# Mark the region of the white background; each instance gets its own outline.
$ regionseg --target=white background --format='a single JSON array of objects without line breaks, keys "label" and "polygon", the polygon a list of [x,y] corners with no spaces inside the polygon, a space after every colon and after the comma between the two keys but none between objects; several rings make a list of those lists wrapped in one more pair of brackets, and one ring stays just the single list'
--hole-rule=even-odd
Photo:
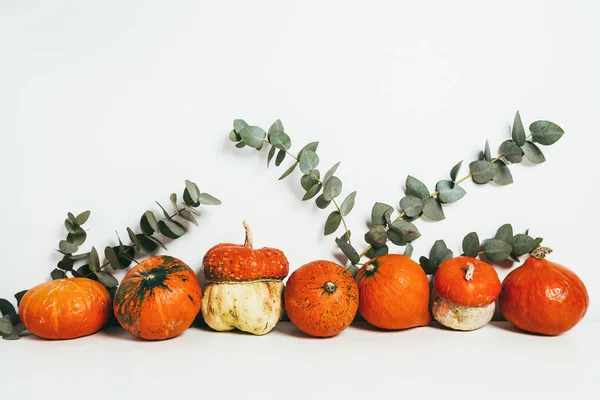
[{"label": "white background", "polygon": [[[85,248],[116,243],[115,228],[126,239],[125,226],[137,227],[139,216],[157,200],[168,206],[170,192],[181,194],[186,178],[223,200],[223,206],[203,209],[200,229],[192,226],[184,237],[169,244],[169,254],[180,258],[199,271],[204,252],[219,241],[243,241],[243,218],[254,228],[255,245],[282,248],[294,269],[314,259],[336,259],[333,238],[321,234],[328,212],[317,209],[313,202],[303,202],[298,171],[284,182],[276,180],[285,168],[266,169],[266,152],[235,148],[226,138],[235,117],[266,128],[278,117],[283,121],[295,151],[310,141],[319,140],[322,172],[338,160],[345,194],[358,189],[356,207],[347,219],[359,249],[373,202],[398,203],[408,173],[433,186],[462,158],[468,165],[489,138],[493,151],[507,138],[515,111],[520,110],[526,127],[536,119],[549,119],[567,131],[556,145],[543,149],[548,161],[541,165],[519,164],[511,168],[516,183],[508,187],[464,185],[469,195],[447,208],[445,222],[417,221],[422,236],[415,244],[415,256],[423,255],[440,237],[458,254],[462,237],[471,230],[489,238],[502,223],[511,222],[518,232],[529,228],[555,250],[550,258],[574,270],[588,286],[591,303],[585,322],[561,338],[542,338],[516,334],[493,326],[463,336],[430,328],[386,334],[352,328],[335,339],[308,342],[297,338],[288,324],[264,338],[189,331],[179,339],[152,345],[126,341],[123,334],[52,343],[27,340],[0,343],[0,356],[8,355],[0,379],[5,390],[31,394],[54,382],[62,388],[45,393],[73,397],[86,382],[63,377],[67,368],[84,377],[83,367],[100,382],[92,386],[95,396],[161,394],[154,386],[165,368],[165,381],[178,382],[176,388],[164,394],[213,393],[265,398],[277,395],[341,395],[369,393],[440,395],[446,390],[465,397],[485,395],[485,385],[494,385],[495,395],[585,398],[598,388],[598,352],[600,275],[596,252],[599,247],[597,199],[599,177],[597,113],[600,109],[599,3],[592,1],[323,2],[241,1],[202,2],[110,1],[0,2],[0,166],[2,223],[0,246],[3,255],[0,296],[5,297],[45,280],[60,257],[54,250],[64,234],[65,213],[92,210]],[[502,278],[510,269],[498,267]],[[58,358],[62,371],[52,368]]]}]

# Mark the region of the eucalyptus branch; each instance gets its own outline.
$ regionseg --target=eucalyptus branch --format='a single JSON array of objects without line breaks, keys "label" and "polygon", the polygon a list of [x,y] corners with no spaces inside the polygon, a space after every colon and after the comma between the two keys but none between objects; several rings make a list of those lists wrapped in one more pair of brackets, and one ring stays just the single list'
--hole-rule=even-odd
[{"label": "eucalyptus branch", "polygon": [[[312,142],[302,148],[297,156],[288,151],[291,147],[291,139],[284,131],[283,123],[279,120],[271,125],[268,132],[256,126],[249,126],[244,120],[236,119],[233,124],[234,128],[229,135],[230,140],[236,143],[236,147],[241,148],[248,146],[260,151],[265,144],[271,146],[267,159],[267,168],[275,156],[275,165],[279,166],[288,155],[293,161],[292,165],[280,176],[280,181],[290,175],[298,166],[303,174],[300,181],[303,188],[306,192],[302,200],[310,200],[322,191],[315,201],[318,208],[325,209],[332,203],[336,210],[329,214],[324,227],[324,235],[328,235],[337,231],[341,225],[344,229],[345,242],[350,243],[350,232],[344,217],[348,215],[354,206],[356,191],[349,194],[340,205],[337,199],[342,191],[342,181],[334,175],[340,163],[336,163],[322,178],[318,169],[319,158],[316,152],[319,142]],[[342,239],[336,239],[337,242]]]},{"label": "eucalyptus branch", "polygon": [[[371,218],[373,226],[365,235],[365,239],[369,246],[358,255],[359,260],[365,256],[370,258],[389,253],[387,242],[391,241],[394,245],[406,246],[405,254],[409,255],[413,252],[410,243],[420,237],[420,233],[412,221],[424,216],[433,221],[439,221],[446,218],[442,205],[455,202],[461,199],[467,192],[459,185],[470,178],[477,184],[485,184],[493,182],[499,185],[507,185],[514,182],[508,165],[522,162],[523,156],[533,163],[541,163],[545,161],[543,153],[535,143],[543,145],[551,145],[557,142],[564,133],[563,129],[549,121],[535,121],[529,127],[530,134],[526,136],[519,112],[516,112],[512,129],[512,138],[503,142],[500,146],[498,157],[492,158],[488,141],[478,159],[469,164],[469,174],[460,179],[456,179],[462,165],[462,160],[450,170],[450,179],[437,182],[435,191],[430,192],[425,184],[412,176],[407,177],[405,185],[405,196],[399,201],[399,215],[392,220],[393,207],[384,203],[377,203],[373,206]],[[357,268],[351,268],[354,272]],[[352,260],[352,264],[357,264]]]},{"label": "eucalyptus branch", "polygon": [[[523,234],[513,234],[513,228],[511,224],[503,224],[496,232],[495,236],[484,240],[480,242],[477,232],[471,232],[464,237],[462,243],[462,255],[468,256],[474,258],[484,255],[489,261],[496,262],[501,262],[505,261],[514,262],[520,262],[519,257],[532,252],[539,247],[544,238],[530,236],[528,230]],[[421,266],[428,275],[434,274],[441,263],[454,257],[452,250],[448,249],[443,240],[439,240],[434,243],[429,253],[429,257],[420,257],[419,261]]]}]

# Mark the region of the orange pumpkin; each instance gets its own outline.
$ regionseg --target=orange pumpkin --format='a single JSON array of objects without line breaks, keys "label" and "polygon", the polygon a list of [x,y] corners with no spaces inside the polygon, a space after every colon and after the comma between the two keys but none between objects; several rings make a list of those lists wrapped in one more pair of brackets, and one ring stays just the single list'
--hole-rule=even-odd
[{"label": "orange pumpkin", "polygon": [[353,277],[344,267],[329,261],[313,261],[301,267],[292,273],[284,290],[285,308],[290,321],[303,332],[309,335],[319,337],[329,337],[337,335],[349,326],[355,317],[358,307],[358,287]]},{"label": "orange pumpkin", "polygon": [[547,248],[540,247],[533,251],[525,263],[508,274],[502,285],[502,289],[499,299],[499,306],[505,318],[519,328],[531,332],[546,335],[558,335],[571,329],[583,318],[587,311],[589,304],[589,298],[587,290],[583,282],[574,272],[559,264],[549,261],[544,257],[552,251]]},{"label": "orange pumpkin", "polygon": [[47,339],[70,339],[88,335],[96,332],[104,326],[111,313],[111,299],[107,289],[98,282],[85,278],[65,278],[42,283],[27,291],[21,300],[19,307],[19,312],[22,323],[34,335]]},{"label": "orange pumpkin", "polygon": [[114,302],[114,313],[119,323],[128,331],[134,335],[149,340],[158,340],[170,338],[178,335],[191,326],[200,309],[201,301],[201,289],[198,279],[190,267],[178,259],[167,256],[154,256],[143,261],[129,271],[122,281],[115,295]]},{"label": "orange pumpkin", "polygon": [[495,270],[491,265],[477,259],[466,256],[461,256],[442,262],[436,271],[433,279],[432,312],[435,319],[443,325],[458,330],[472,330],[477,329],[487,324],[493,316],[495,308],[495,301],[501,291],[501,283]]},{"label": "orange pumpkin", "polygon": [[363,318],[376,327],[391,330],[395,330],[428,325],[430,321],[429,306],[429,283],[426,275],[420,265],[404,255],[390,254],[377,257],[367,262],[358,272],[356,278],[359,290],[359,313]]}]

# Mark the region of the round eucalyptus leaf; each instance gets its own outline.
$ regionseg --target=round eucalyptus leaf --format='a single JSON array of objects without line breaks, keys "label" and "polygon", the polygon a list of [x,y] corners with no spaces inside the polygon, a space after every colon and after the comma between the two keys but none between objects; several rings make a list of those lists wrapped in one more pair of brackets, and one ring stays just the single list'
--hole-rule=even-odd
[{"label": "round eucalyptus leaf", "polygon": [[339,228],[342,218],[341,214],[337,211],[333,211],[328,217],[325,224],[324,231],[324,235],[326,236],[333,233]]},{"label": "round eucalyptus leaf", "polygon": [[430,197],[430,193],[425,184],[419,180],[409,175],[406,180],[405,185],[405,195],[412,196],[425,200]]},{"label": "round eucalyptus leaf", "polygon": [[384,225],[388,224],[387,220],[386,215],[391,215],[393,208],[389,205],[384,203],[376,202],[372,209],[371,216],[371,220],[373,224],[377,224]]},{"label": "round eucalyptus leaf", "polygon": [[100,264],[99,257],[97,251],[93,246],[90,253],[90,255],[89,266],[90,270],[95,272],[99,270],[100,268]]},{"label": "round eucalyptus leaf", "polygon": [[65,255],[62,260],[58,262],[57,267],[62,270],[69,271],[73,269],[74,261],[67,256]]},{"label": "round eucalyptus leaf", "polygon": [[[147,239],[153,242],[158,246],[159,246],[165,250],[168,250],[166,246],[158,239],[152,236],[146,236],[145,239]],[[147,245],[149,246],[145,249],[143,250],[149,253],[155,250],[150,250],[150,245]],[[142,239],[142,245],[144,245],[143,241]]]},{"label": "round eucalyptus leaf", "polygon": [[95,274],[98,279],[104,286],[109,287],[109,288],[118,286],[118,281],[114,276],[109,273],[105,271],[97,271],[99,272],[95,272]]},{"label": "round eucalyptus leaf", "polygon": [[411,243],[407,243],[409,244],[406,244],[405,249],[403,253],[403,255],[410,258],[412,256],[414,249]]},{"label": "round eucalyptus leaf", "polygon": [[331,200],[336,197],[340,195],[342,190],[342,184],[341,180],[337,177],[333,176],[328,180],[326,185],[323,190],[323,194],[324,200]]},{"label": "round eucalyptus leaf", "polygon": [[478,256],[480,249],[480,241],[478,236],[476,232],[471,232],[465,236],[462,242],[462,248],[464,255],[474,258]]},{"label": "round eucalyptus leaf", "polygon": [[15,293],[15,295],[14,296],[17,302],[17,306],[19,306],[22,298],[27,292],[29,290],[22,290],[22,291]]},{"label": "round eucalyptus leaf", "polygon": [[309,151],[316,152],[317,148],[318,148],[319,142],[311,142],[304,146],[300,151],[297,156],[298,159],[300,159],[304,151]]},{"label": "round eucalyptus leaf", "polygon": [[551,145],[557,142],[561,138],[565,131],[559,126],[549,121],[540,120],[532,123],[529,127],[529,129],[532,134],[533,142],[539,143],[543,145]]},{"label": "round eucalyptus leaf", "polygon": [[425,202],[423,208],[423,215],[429,219],[433,221],[440,221],[445,219],[444,212],[440,203],[438,199],[434,197],[429,197]]},{"label": "round eucalyptus leaf", "polygon": [[385,245],[387,241],[387,234],[385,230],[382,225],[374,225],[365,235],[365,241],[371,245],[375,247],[381,247]]},{"label": "round eucalyptus leaf", "polygon": [[415,240],[421,236],[421,234],[413,223],[401,219],[393,222],[390,226],[390,228],[387,233],[388,237],[394,244],[399,245],[405,245]]},{"label": "round eucalyptus leaf", "polygon": [[514,141],[510,140],[505,140],[501,145],[499,149],[499,153],[503,155],[505,159],[512,163],[521,163],[523,156],[523,151],[520,146],[515,143]]},{"label": "round eucalyptus leaf", "polygon": [[357,252],[351,244],[346,241],[341,239],[342,238],[336,238],[335,241],[338,246],[342,251],[343,253],[353,265],[359,263],[360,259],[358,252]]},{"label": "round eucalyptus leaf", "polygon": [[323,209],[327,208],[330,205],[331,201],[326,201],[323,196],[323,193],[316,198],[315,202],[318,208]]},{"label": "round eucalyptus leaf", "polygon": [[419,260],[419,263],[422,268],[426,274],[426,275],[430,275],[434,274],[437,269],[438,266],[429,259],[427,257],[421,256]]},{"label": "round eucalyptus leaf", "polygon": [[349,214],[353,208],[355,203],[355,198],[357,193],[358,192],[354,191],[348,195],[342,203],[340,207],[341,215],[345,216]]},{"label": "round eucalyptus leaf", "polygon": [[511,224],[503,224],[497,231],[493,239],[497,239],[503,241],[508,244],[511,245],[513,244],[513,229]]},{"label": "round eucalyptus leaf", "polygon": [[320,174],[318,170],[317,171],[316,169],[312,171],[312,175],[311,173],[305,174],[300,178],[301,185],[306,192],[316,184],[318,183],[317,177],[318,178],[320,178]]},{"label": "round eucalyptus leaf", "polygon": [[235,145],[238,148],[242,148],[246,147],[246,143],[242,141],[241,141]]},{"label": "round eucalyptus leaf", "polygon": [[0,334],[5,335],[9,335],[13,333],[14,328],[12,323],[9,318],[0,318]]},{"label": "round eucalyptus leaf", "polygon": [[158,230],[158,223],[156,218],[153,212],[148,209],[142,216],[140,220],[140,228],[144,234],[151,235]]},{"label": "round eucalyptus leaf", "polygon": [[257,149],[262,148],[263,144],[263,140],[265,139],[266,135],[265,131],[259,127],[255,126],[247,126],[238,132],[244,143],[249,146]]},{"label": "round eucalyptus leaf", "polygon": [[282,131],[276,130],[268,134],[268,138],[271,145],[281,150],[288,150],[291,146],[291,140],[289,136]]},{"label": "round eucalyptus leaf", "polygon": [[369,258],[372,259],[383,255],[387,255],[389,252],[389,247],[386,245],[384,245],[380,247],[371,247],[367,252],[365,255]]},{"label": "round eucalyptus leaf", "polygon": [[408,218],[417,218],[422,214],[424,205],[424,201],[420,198],[413,196],[406,196],[401,199],[399,204],[400,208],[405,214]]},{"label": "round eucalyptus leaf", "polygon": [[478,160],[470,163],[469,166],[470,172],[472,176],[473,181],[478,184],[483,184],[487,183],[492,180],[496,173],[498,169],[498,165],[488,161]]},{"label": "round eucalyptus leaf", "polygon": [[176,239],[182,236],[185,232],[184,227],[180,223],[170,220],[167,219],[159,221],[159,229],[160,233],[167,237],[172,239]]},{"label": "round eucalyptus leaf", "polygon": [[64,225],[68,233],[74,233],[77,231],[78,227],[78,226],[69,219],[68,218],[64,220]]},{"label": "round eucalyptus leaf", "polygon": [[526,139],[526,135],[519,111],[517,111],[514,120],[512,128],[512,140],[518,145],[522,147]]},{"label": "round eucalyptus leaf", "polygon": [[[195,183],[188,180],[185,180],[185,185],[188,193],[193,203],[198,202],[200,193],[198,186]],[[175,197],[175,203],[176,201],[176,195]]]},{"label": "round eucalyptus leaf", "polygon": [[78,225],[82,225],[86,223],[89,218],[91,211],[87,210],[88,211],[85,211],[76,216],[76,220]]},{"label": "round eucalyptus leaf", "polygon": [[59,269],[55,269],[51,271],[50,275],[53,280],[61,279],[66,277],[66,276],[65,272]]},{"label": "round eucalyptus leaf", "polygon": [[277,166],[281,165],[287,154],[284,150],[279,150],[276,157],[275,164]]},{"label": "round eucalyptus leaf", "polygon": [[61,240],[59,243],[59,247],[60,251],[66,254],[71,254],[77,252],[78,248],[79,247],[65,240]]},{"label": "round eucalyptus leaf", "polygon": [[83,230],[78,230],[78,232],[76,233],[69,233],[67,236],[67,241],[77,246],[81,246],[85,241],[87,237],[87,233]]},{"label": "round eucalyptus leaf", "polygon": [[546,160],[544,155],[537,145],[529,141],[526,141],[523,145],[522,149],[523,149],[524,154],[527,159],[528,160],[533,163],[542,163]]},{"label": "round eucalyptus leaf", "polygon": [[436,190],[438,193],[437,197],[440,202],[445,204],[448,203],[452,203],[458,201],[466,195],[466,191],[459,185],[457,185],[452,181],[443,180],[438,182],[436,186]]},{"label": "round eucalyptus leaf", "polygon": [[497,160],[494,164],[498,166],[497,171],[493,178],[494,182],[499,185],[508,185],[513,183],[513,178],[509,168],[502,160]]},{"label": "round eucalyptus leaf", "polygon": [[199,201],[195,201],[192,199],[190,194],[187,188],[185,190],[184,188],[183,199],[184,203],[189,206],[192,207],[197,207],[201,204],[200,203]]},{"label": "round eucalyptus leaf", "polygon": [[201,204],[208,205],[219,205],[223,203],[218,199],[207,193],[200,193],[199,200]]},{"label": "round eucalyptus leaf", "polygon": [[238,133],[242,131],[244,128],[248,127],[248,125],[244,120],[240,119],[235,119],[233,123],[234,130]]},{"label": "round eucalyptus leaf", "polygon": [[121,266],[119,260],[117,256],[117,253],[113,247],[108,246],[104,248],[104,253],[105,257],[110,264],[111,268],[115,270],[120,270]]},{"label": "round eucalyptus leaf", "polygon": [[517,256],[521,256],[529,253],[539,246],[535,239],[525,234],[516,234],[513,239],[513,251]]},{"label": "round eucalyptus leaf", "polygon": [[236,130],[231,130],[231,131],[229,134],[229,140],[233,142],[237,142],[241,141],[241,136],[234,131]]},{"label": "round eucalyptus leaf", "polygon": [[317,194],[318,194],[321,189],[321,184],[317,182],[312,187],[308,189],[302,199],[303,201],[308,200],[312,198]]},{"label": "round eucalyptus leaf", "polygon": [[313,169],[317,167],[319,163],[319,158],[315,152],[311,150],[304,150],[299,160],[300,169],[303,174],[307,174]]},{"label": "round eucalyptus leaf", "polygon": [[184,209],[180,211],[179,215],[184,219],[192,223],[197,226],[199,226],[199,225],[196,219],[193,214],[189,211],[185,209]]},{"label": "round eucalyptus leaf", "polygon": [[482,247],[485,252],[487,258],[491,261],[497,262],[502,261],[508,258],[512,251],[512,246],[501,240],[495,239],[488,239],[482,243]]},{"label": "round eucalyptus leaf", "polygon": [[[269,167],[271,161],[274,156],[277,149],[275,147],[271,147],[268,154],[267,161],[267,167]],[[285,152],[284,153],[285,155]]]},{"label": "round eucalyptus leaf", "polygon": [[278,118],[270,127],[268,131],[269,134],[274,133],[272,132],[279,131],[284,132],[284,127],[282,123]]},{"label": "round eucalyptus leaf", "polygon": [[0,299],[0,316],[6,316],[14,314],[16,314],[16,311],[12,303],[5,299]]}]

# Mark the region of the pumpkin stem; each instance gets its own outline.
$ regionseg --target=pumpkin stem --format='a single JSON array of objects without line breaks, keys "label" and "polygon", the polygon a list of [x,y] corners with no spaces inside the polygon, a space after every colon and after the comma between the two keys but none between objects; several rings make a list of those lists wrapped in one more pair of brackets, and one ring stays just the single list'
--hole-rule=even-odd
[{"label": "pumpkin stem", "polygon": [[252,249],[253,245],[253,239],[252,232],[249,226],[246,221],[243,221],[242,223],[245,229],[246,233],[245,239],[244,246],[245,247]]},{"label": "pumpkin stem", "polygon": [[468,281],[472,279],[474,271],[474,266],[472,263],[468,263],[466,264],[465,275],[465,279]]},{"label": "pumpkin stem", "polygon": [[324,284],[323,288],[328,294],[332,294],[336,291],[337,287],[338,286],[334,283],[330,281],[329,281]]},{"label": "pumpkin stem", "polygon": [[540,260],[544,259],[546,255],[550,254],[553,250],[551,248],[539,246],[530,253],[533,257],[539,260]]}]

